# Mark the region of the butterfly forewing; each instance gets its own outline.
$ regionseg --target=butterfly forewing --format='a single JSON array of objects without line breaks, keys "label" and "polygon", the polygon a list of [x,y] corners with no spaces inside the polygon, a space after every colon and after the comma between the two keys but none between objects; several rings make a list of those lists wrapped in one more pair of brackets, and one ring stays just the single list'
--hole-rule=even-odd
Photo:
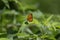
[{"label": "butterfly forewing", "polygon": [[30,14],[27,16],[27,20],[30,22],[34,21],[33,20],[33,16],[34,15]]}]

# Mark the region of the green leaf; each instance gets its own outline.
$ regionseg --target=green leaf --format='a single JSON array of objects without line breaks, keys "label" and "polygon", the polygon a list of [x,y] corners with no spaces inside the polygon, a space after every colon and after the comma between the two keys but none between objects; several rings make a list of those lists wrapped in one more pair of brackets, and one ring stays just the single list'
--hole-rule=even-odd
[{"label": "green leaf", "polygon": [[10,40],[7,38],[0,38],[0,40]]},{"label": "green leaf", "polygon": [[10,8],[9,5],[8,0],[2,0],[8,8]]},{"label": "green leaf", "polygon": [[23,33],[19,33],[17,34],[18,38],[22,38],[29,37],[29,34]]}]

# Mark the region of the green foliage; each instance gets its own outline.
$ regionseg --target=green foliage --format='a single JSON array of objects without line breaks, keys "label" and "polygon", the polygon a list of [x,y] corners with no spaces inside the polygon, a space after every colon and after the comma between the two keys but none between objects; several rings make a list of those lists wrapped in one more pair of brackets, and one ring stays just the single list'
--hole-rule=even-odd
[{"label": "green foliage", "polygon": [[[38,4],[39,5],[38,3],[37,3],[39,0],[38,1],[34,0],[1,0],[1,5],[4,4],[4,5],[5,6],[0,6],[0,39],[1,40],[60,40],[59,37],[56,39],[56,37],[55,39],[56,35],[60,34],[60,15],[58,14],[44,13],[40,11]],[[32,22],[28,22],[26,18],[29,13],[32,13],[33,15],[33,21]],[[49,1],[51,0],[47,0],[45,1],[47,5],[48,2],[48,6],[53,0]],[[1,7],[2,7],[4,8],[1,9]],[[51,12],[53,13],[55,11]],[[39,1],[42,1],[43,0],[41,0]],[[43,8],[42,9],[43,11]]]}]

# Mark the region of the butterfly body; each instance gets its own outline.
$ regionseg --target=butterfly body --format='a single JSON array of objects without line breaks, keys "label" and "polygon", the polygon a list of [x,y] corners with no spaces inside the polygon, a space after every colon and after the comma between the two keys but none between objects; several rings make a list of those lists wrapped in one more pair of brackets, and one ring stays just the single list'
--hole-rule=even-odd
[{"label": "butterfly body", "polygon": [[31,12],[29,15],[28,13],[27,20],[29,24],[35,24],[37,24],[35,25],[40,24],[38,20],[34,18],[33,19],[33,14]]}]

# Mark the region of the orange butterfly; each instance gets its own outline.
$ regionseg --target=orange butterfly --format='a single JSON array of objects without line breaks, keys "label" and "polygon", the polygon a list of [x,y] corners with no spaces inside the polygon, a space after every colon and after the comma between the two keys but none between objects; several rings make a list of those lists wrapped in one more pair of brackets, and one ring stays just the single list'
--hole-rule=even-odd
[{"label": "orange butterfly", "polygon": [[33,16],[31,12],[29,15],[28,13],[27,20],[30,22],[34,21],[33,20]]}]

